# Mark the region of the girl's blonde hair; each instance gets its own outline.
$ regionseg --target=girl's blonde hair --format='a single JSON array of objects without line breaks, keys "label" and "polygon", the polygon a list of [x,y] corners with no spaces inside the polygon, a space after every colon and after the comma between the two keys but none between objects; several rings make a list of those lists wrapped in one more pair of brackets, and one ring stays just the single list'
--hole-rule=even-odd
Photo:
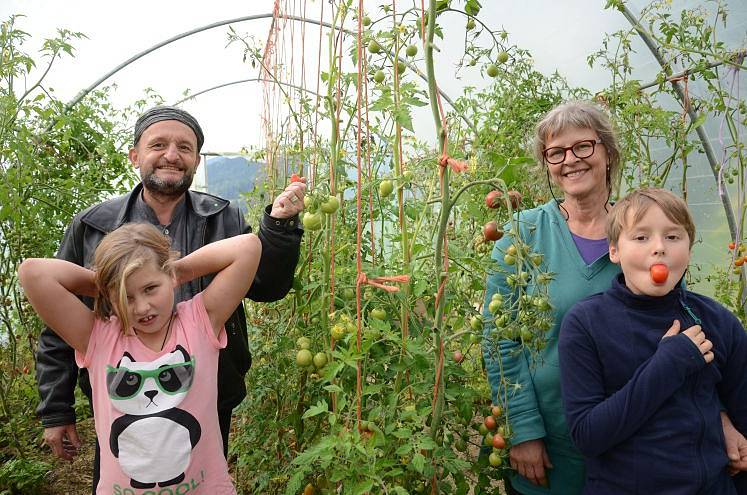
[{"label": "girl's blonde hair", "polygon": [[115,314],[120,321],[124,333],[130,326],[127,307],[126,279],[136,270],[146,265],[150,262],[154,262],[157,268],[170,276],[174,275],[173,263],[178,259],[179,253],[171,250],[171,241],[151,224],[137,223],[130,223],[122,226],[105,236],[95,250],[94,257],[95,282],[97,287],[97,294],[94,301],[94,312],[97,318],[106,319]]}]

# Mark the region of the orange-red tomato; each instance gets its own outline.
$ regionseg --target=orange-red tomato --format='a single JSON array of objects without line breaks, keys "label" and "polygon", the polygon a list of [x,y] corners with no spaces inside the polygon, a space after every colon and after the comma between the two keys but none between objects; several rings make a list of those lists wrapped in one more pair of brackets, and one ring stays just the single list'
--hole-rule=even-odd
[{"label": "orange-red tomato", "polygon": [[729,250],[734,250],[736,246],[735,242],[730,242],[728,245]]},{"label": "orange-red tomato", "polygon": [[666,265],[662,264],[655,264],[650,267],[650,275],[653,282],[657,284],[665,283],[668,277],[669,271]]},{"label": "orange-red tomato", "polygon": [[492,442],[492,446],[496,449],[501,449],[505,448],[506,444],[505,440],[503,436],[499,434],[494,434]]},{"label": "orange-red tomato", "polygon": [[484,418],[484,423],[486,427],[489,431],[494,431],[497,427],[497,423],[494,417],[492,416],[488,416]]},{"label": "orange-red tomato", "polygon": [[294,172],[291,176],[290,181],[291,183],[296,182],[302,182],[302,179],[304,179],[295,173]]}]

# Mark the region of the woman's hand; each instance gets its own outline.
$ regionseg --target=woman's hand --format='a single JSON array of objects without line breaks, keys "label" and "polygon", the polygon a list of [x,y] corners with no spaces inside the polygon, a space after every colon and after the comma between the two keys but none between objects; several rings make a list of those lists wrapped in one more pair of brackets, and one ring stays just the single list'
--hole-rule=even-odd
[{"label": "woman's hand", "polygon": [[734,475],[741,471],[747,471],[747,440],[733,425],[726,412],[722,411],[721,414],[722,425],[724,432],[726,451],[728,457],[730,461],[728,466],[729,474]]},{"label": "woman's hand", "polygon": [[553,467],[547,454],[543,440],[539,439],[524,442],[514,445],[510,448],[510,463],[512,468],[535,485],[548,486],[548,483],[545,469]]}]

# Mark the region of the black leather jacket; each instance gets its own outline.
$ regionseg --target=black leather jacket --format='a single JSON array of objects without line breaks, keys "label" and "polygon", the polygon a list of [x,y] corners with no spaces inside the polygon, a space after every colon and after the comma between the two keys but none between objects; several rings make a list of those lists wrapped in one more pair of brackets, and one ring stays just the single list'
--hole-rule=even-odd
[{"label": "black leather jacket", "polygon": [[[76,368],[74,350],[50,329],[44,328],[38,342],[36,374],[41,400],[36,412],[45,428],[75,423],[74,400],[74,388],[79,374],[81,389],[90,397],[91,391],[86,370]],[[262,243],[262,253],[257,273],[247,297],[260,302],[280,300],[289,292],[298,259],[302,234],[297,217],[280,220],[271,217],[267,206],[258,235]],[[105,235],[128,221],[130,209],[143,188],[139,184],[131,193],[95,205],[76,215],[66,232],[56,257],[89,267],[96,247]],[[188,236],[187,254],[211,242],[251,231],[245,224],[239,210],[224,199],[204,193],[189,191],[186,198],[186,221]],[[244,308],[242,303],[226,322],[227,346],[220,353],[218,377],[218,409],[230,410],[241,402],[246,394],[244,376],[252,363],[248,345]],[[190,293],[195,295],[206,287],[212,277],[204,277],[190,282]],[[93,301],[84,297],[85,302],[91,306]]]}]

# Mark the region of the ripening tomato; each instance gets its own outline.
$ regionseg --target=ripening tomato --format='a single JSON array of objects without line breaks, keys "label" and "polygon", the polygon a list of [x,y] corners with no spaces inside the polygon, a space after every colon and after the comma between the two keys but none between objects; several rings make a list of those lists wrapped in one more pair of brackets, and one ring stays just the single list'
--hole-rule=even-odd
[{"label": "ripening tomato", "polygon": [[454,361],[458,364],[460,363],[464,360],[464,356],[462,352],[460,351],[456,351],[453,353],[453,357]]},{"label": "ripening tomato", "polygon": [[493,190],[488,193],[485,197],[485,203],[488,208],[499,208],[501,205],[502,192],[497,190]]},{"label": "ripening tomato", "polygon": [[663,264],[655,264],[650,267],[650,275],[653,282],[657,284],[663,284],[668,279],[669,271],[667,266]]},{"label": "ripening tomato", "polygon": [[491,412],[492,416],[497,418],[501,416],[502,412],[502,408],[498,405],[494,405],[493,407],[492,405]]},{"label": "ripening tomato", "polygon": [[483,230],[484,238],[489,241],[497,241],[503,237],[503,231],[498,228],[496,221],[490,221],[485,224]]},{"label": "ripening tomato", "polygon": [[514,209],[518,208],[521,204],[522,199],[522,195],[517,191],[513,190],[508,192],[509,199],[512,207]]},{"label": "ripening tomato", "polygon": [[485,425],[488,430],[491,431],[495,430],[497,427],[497,423],[495,418],[491,415],[485,417],[484,422]]},{"label": "ripening tomato", "polygon": [[493,448],[497,449],[501,449],[505,448],[506,444],[504,437],[501,434],[497,433],[493,436],[493,440],[492,444]]}]

